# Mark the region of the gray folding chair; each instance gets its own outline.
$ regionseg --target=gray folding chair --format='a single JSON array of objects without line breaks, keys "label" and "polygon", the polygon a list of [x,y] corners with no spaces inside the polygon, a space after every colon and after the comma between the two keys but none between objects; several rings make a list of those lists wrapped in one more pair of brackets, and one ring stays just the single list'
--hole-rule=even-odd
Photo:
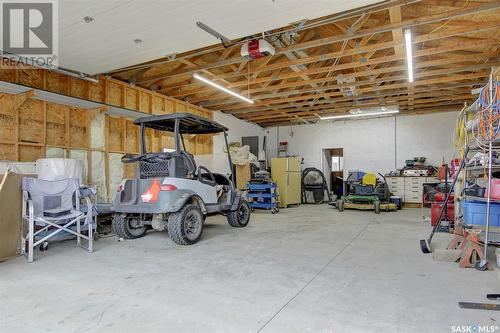
[{"label": "gray folding chair", "polygon": [[[62,232],[76,236],[77,246],[81,247],[93,253],[93,235],[92,202],[88,196],[88,192],[80,188],[79,179],[67,179],[56,181],[49,181],[28,177],[24,177],[22,186],[23,192],[23,207],[22,211],[23,227],[22,240],[21,247],[23,255],[27,256],[29,262],[33,262],[33,251],[36,246],[41,245],[48,244],[47,241]],[[84,212],[80,211],[80,200],[84,200],[86,208]],[[83,247],[81,243],[82,238],[88,240],[88,247]],[[81,231],[88,231],[87,236]],[[82,226],[81,220],[85,220]]]}]

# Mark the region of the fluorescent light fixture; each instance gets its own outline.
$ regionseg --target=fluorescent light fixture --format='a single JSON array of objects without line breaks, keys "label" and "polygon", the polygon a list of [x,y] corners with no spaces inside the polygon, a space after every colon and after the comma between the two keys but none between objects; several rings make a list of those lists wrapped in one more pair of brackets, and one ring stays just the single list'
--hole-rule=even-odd
[{"label": "fluorescent light fixture", "polygon": [[387,108],[383,107],[382,106],[381,111],[373,112],[358,113],[341,115],[335,116],[328,116],[320,117],[321,120],[333,120],[350,119],[355,118],[370,117],[382,115],[387,115],[399,113],[399,109],[397,108],[391,107],[393,108]]},{"label": "fluorescent light fixture", "polygon": [[252,104],[254,103],[254,101],[243,96],[224,87],[211,81],[204,77],[194,73],[193,77],[210,85],[227,93],[242,100]]},{"label": "fluorescent light fixture", "polygon": [[412,30],[409,29],[405,30],[405,42],[406,52],[408,71],[408,80],[410,83],[414,81],[413,64],[412,42],[412,40],[411,31]]}]

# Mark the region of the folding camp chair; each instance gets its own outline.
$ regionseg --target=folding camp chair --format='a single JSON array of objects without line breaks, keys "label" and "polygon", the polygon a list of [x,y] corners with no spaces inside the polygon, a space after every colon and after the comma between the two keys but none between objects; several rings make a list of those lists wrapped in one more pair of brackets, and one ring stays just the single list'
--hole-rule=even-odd
[{"label": "folding camp chair", "polygon": [[[92,203],[88,195],[88,191],[80,187],[78,179],[67,179],[55,181],[47,181],[28,177],[24,177],[22,186],[23,192],[23,207],[22,212],[23,226],[22,241],[21,245],[22,253],[28,258],[28,262],[33,262],[33,251],[36,246],[40,245],[44,246],[50,238],[55,238],[56,235],[62,232],[76,236],[77,246],[82,247],[93,253],[93,234]],[[80,212],[80,200],[85,200],[85,206],[88,208]],[[83,247],[81,244],[81,238],[88,240],[88,247]],[[82,231],[89,230],[86,236]],[[84,220],[83,226],[80,220]]]}]

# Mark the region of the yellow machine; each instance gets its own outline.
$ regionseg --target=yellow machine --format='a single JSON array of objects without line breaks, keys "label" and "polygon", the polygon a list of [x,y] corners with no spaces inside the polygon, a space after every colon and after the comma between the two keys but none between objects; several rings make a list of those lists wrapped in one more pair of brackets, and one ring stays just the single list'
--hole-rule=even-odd
[{"label": "yellow machine", "polygon": [[301,159],[294,157],[289,157],[287,158],[273,158],[271,161],[271,178],[277,183],[278,187],[280,206],[284,208],[289,205],[300,204],[301,200]]}]

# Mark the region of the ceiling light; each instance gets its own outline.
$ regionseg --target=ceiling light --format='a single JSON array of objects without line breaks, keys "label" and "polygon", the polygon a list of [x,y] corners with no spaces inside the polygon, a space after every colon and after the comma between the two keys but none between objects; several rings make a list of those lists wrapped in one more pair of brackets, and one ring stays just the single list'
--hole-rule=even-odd
[{"label": "ceiling light", "polygon": [[367,112],[363,112],[362,109],[359,109],[351,110],[351,114],[340,115],[336,116],[328,116],[320,117],[321,120],[335,120],[348,119],[366,117],[366,118],[376,116],[383,115],[387,115],[399,113],[399,109],[396,107],[381,107],[380,110],[375,112],[371,111]]},{"label": "ceiling light", "polygon": [[413,61],[412,44],[412,40],[411,31],[412,30],[409,29],[405,30],[405,42],[406,52],[408,71],[408,80],[410,83],[414,81],[413,70]]},{"label": "ceiling light", "polygon": [[241,95],[230,90],[222,86],[211,81],[204,77],[194,73],[193,77],[210,85],[231,95],[249,103],[253,104],[255,102],[254,101]]}]

